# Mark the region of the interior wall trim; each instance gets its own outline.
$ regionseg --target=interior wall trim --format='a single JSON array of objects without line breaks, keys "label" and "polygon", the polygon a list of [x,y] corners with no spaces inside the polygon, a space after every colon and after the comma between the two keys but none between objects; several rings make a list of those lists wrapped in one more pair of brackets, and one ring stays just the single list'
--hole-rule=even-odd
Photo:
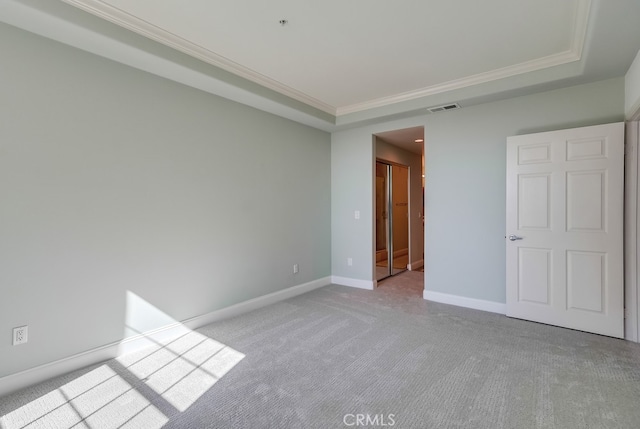
[{"label": "interior wall trim", "polygon": [[177,50],[212,65],[287,96],[332,115],[336,114],[336,108],[300,91],[294,89],[274,79],[270,78],[190,41],[160,28],[111,5],[99,0],[62,0],[66,3],[139,34]]},{"label": "interior wall trim", "polygon": [[421,259],[408,264],[407,268],[410,270],[416,270],[424,266],[424,261],[425,260]]},{"label": "interior wall trim", "polygon": [[339,116],[407,101],[442,93],[461,89],[510,77],[540,70],[581,60],[585,43],[591,6],[591,0],[579,0],[576,5],[571,43],[568,50],[510,66],[485,72],[459,79],[449,81],[416,90],[355,104],[336,108],[335,115]]},{"label": "interior wall trim", "polygon": [[182,324],[191,329],[195,329],[221,320],[241,315],[272,304],[297,296],[328,285],[332,283],[332,277],[327,276],[322,278],[281,290],[236,304],[231,306],[183,321]]},{"label": "interior wall trim", "polygon": [[498,80],[561,65],[580,60],[580,56],[571,50],[527,62],[490,71],[455,80],[450,81],[416,90],[377,99],[361,103],[343,107],[337,107],[335,115],[338,117],[371,109],[384,107],[388,105],[404,102],[447,92],[457,90]]},{"label": "interior wall trim", "polygon": [[352,287],[369,290],[374,290],[374,282],[370,280],[365,280],[335,276],[331,276],[331,283],[344,286]]},{"label": "interior wall trim", "polygon": [[639,166],[640,160],[638,156],[640,128],[640,122],[633,121],[625,123],[625,151],[624,222],[624,338],[629,341],[640,342],[640,321],[638,307],[640,300],[638,292],[638,271],[640,260],[640,254],[638,250],[638,241],[637,232],[640,225],[640,218],[638,210],[639,195],[640,191]]},{"label": "interior wall trim", "polygon": [[177,36],[100,0],[63,0],[64,2],[163,44],[268,88],[332,115],[339,116],[385,106],[464,88],[526,73],[577,61],[581,59],[587,31],[591,0],[577,0],[570,45],[568,50],[518,64],[489,71],[464,78],[445,82],[419,89],[346,106],[332,106],[304,93],[241,65],[186,39]]},{"label": "interior wall trim", "polygon": [[0,397],[57,376],[111,359],[121,355],[145,348],[159,341],[169,341],[195,329],[220,320],[240,315],[299,295],[330,284],[332,277],[325,277],[281,290],[202,315],[171,324],[137,335],[83,352],[0,378]]},{"label": "interior wall trim", "polygon": [[502,303],[477,299],[431,291],[425,290],[423,292],[423,298],[426,300],[462,307],[480,310],[500,314],[506,314],[506,303]]}]

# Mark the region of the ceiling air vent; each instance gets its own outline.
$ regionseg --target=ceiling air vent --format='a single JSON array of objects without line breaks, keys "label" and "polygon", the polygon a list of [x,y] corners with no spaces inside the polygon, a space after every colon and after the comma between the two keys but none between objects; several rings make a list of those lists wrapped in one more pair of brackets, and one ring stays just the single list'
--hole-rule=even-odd
[{"label": "ceiling air vent", "polygon": [[445,105],[439,106],[438,106],[426,109],[430,112],[433,113],[449,110],[459,109],[461,106],[457,103],[453,103]]}]

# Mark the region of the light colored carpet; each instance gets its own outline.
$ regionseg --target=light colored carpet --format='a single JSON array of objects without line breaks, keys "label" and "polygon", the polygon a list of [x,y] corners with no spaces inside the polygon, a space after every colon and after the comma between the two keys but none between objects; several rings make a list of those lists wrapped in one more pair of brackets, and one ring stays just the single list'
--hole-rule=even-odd
[{"label": "light colored carpet", "polygon": [[377,292],[392,295],[389,300],[397,300],[403,297],[408,297],[412,299],[418,298],[422,298],[424,287],[424,273],[417,271],[406,271],[401,274],[387,278],[379,282]]},{"label": "light colored carpet", "polygon": [[[209,325],[151,353],[125,357],[69,374],[0,399],[3,429],[16,427],[169,428],[338,428],[355,427],[360,414],[367,427],[393,426],[400,428],[613,428],[640,428],[640,346],[634,343],[508,318],[504,316],[423,301],[415,286],[403,287],[397,277],[372,292],[332,285],[239,317]],[[407,283],[419,283],[421,273],[407,272]],[[25,424],[39,414],[43,414],[30,426]],[[152,370],[139,366],[148,361]],[[178,361],[185,369],[172,368]]]}]

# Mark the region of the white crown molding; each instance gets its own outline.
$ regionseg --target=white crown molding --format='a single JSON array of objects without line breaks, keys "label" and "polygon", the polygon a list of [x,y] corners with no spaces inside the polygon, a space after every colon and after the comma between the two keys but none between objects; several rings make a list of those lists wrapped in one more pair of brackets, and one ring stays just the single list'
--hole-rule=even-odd
[{"label": "white crown molding", "polygon": [[336,108],[304,93],[228,59],[209,50],[119,9],[100,0],[61,0],[66,3],[146,37],[229,72],[296,100],[315,108],[335,116]]},{"label": "white crown molding", "polygon": [[573,51],[567,51],[552,55],[542,58],[510,66],[431,86],[390,96],[342,107],[336,108],[336,116],[339,116],[407,101],[469,87],[518,75],[560,65],[579,60],[579,56],[575,55]]},{"label": "white crown molding", "polygon": [[420,89],[351,105],[336,108],[336,116],[348,114],[397,103],[469,87],[518,75],[581,60],[587,32],[589,16],[591,8],[591,0],[577,0],[573,25],[573,34],[569,50],[521,63],[438,84]]},{"label": "white crown molding", "polygon": [[573,37],[571,45],[571,51],[575,53],[578,57],[579,60],[582,56],[584,46],[587,35],[588,24],[591,8],[591,0],[577,0],[573,32]]},{"label": "white crown molding", "polygon": [[341,107],[335,107],[239,64],[187,40],[140,19],[100,0],[61,0],[66,3],[184,53],[310,106],[337,117],[348,114],[408,101],[469,87],[569,63],[581,60],[587,32],[588,22],[591,5],[591,0],[577,0],[574,20],[572,28],[573,34],[569,50],[529,61],[430,86],[415,90]]}]

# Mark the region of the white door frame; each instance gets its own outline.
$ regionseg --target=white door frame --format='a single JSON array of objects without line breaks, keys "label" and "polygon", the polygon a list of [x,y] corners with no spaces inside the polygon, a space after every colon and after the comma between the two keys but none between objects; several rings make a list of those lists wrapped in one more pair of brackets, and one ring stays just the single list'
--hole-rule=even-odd
[{"label": "white door frame", "polygon": [[625,281],[625,339],[636,342],[640,342],[640,303],[639,282],[640,253],[638,249],[638,231],[640,231],[640,219],[638,207],[638,201],[640,201],[640,187],[639,183],[640,159],[638,153],[640,138],[640,110],[626,123],[625,136],[625,227],[624,239],[625,267],[624,271]]}]

